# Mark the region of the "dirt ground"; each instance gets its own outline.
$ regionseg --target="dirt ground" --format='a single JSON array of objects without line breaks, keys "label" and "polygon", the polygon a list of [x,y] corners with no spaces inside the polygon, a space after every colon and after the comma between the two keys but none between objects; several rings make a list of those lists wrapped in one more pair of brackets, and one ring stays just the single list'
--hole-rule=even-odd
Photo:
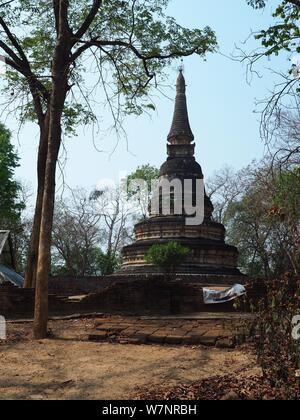
[{"label": "dirt ground", "polygon": [[259,371],[256,366],[254,357],[246,349],[224,350],[194,346],[175,346],[116,344],[110,343],[94,343],[87,340],[88,335],[96,320],[85,319],[81,320],[57,321],[50,322],[53,338],[34,342],[31,337],[32,324],[8,324],[8,340],[0,343],[0,399],[84,399],[135,399],[139,389],[146,386],[150,389],[159,386],[187,385],[201,379],[231,374],[241,377],[257,375]]}]

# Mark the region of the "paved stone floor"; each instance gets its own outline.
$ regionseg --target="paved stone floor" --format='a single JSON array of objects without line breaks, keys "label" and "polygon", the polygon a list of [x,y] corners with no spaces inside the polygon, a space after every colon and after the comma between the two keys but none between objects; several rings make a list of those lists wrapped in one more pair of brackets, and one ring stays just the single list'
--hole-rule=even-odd
[{"label": "paved stone floor", "polygon": [[148,343],[178,345],[196,345],[215,346],[221,348],[234,348],[242,339],[244,327],[244,318],[237,315],[223,314],[201,314],[200,319],[194,315],[187,317],[153,317],[149,318],[145,317],[141,318],[114,316],[96,320],[94,326],[94,330],[90,332],[89,339],[92,341],[107,341],[116,342],[124,344],[143,344]]}]

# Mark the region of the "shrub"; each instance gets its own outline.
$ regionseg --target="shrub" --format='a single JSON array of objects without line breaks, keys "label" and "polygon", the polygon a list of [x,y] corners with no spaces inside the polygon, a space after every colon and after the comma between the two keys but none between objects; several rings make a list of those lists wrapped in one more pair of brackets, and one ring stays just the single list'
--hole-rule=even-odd
[{"label": "shrub", "polygon": [[181,245],[176,242],[170,242],[166,244],[154,245],[151,247],[146,255],[146,261],[149,263],[154,265],[163,271],[166,275],[174,272],[184,261],[189,254],[190,253],[190,249]]},{"label": "shrub", "polygon": [[300,279],[288,275],[282,280],[277,280],[270,282],[266,285],[266,294],[256,305],[255,311],[258,313],[251,327],[251,333],[254,343],[259,363],[263,371],[264,378],[269,382],[272,387],[284,390],[284,397],[288,399],[299,397],[299,381],[295,376],[296,370],[300,369],[300,341],[295,340],[292,336],[292,321],[294,316],[299,315],[299,303]]}]

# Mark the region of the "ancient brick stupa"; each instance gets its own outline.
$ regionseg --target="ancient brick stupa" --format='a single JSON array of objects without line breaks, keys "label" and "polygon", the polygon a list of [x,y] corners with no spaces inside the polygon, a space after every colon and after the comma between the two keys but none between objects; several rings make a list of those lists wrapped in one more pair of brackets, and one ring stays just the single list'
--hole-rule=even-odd
[{"label": "ancient brick stupa", "polygon": [[[205,192],[204,219],[203,224],[192,226],[186,224],[186,218],[184,214],[176,214],[164,215],[160,212],[153,214],[146,220],[135,225],[135,243],[123,249],[123,263],[121,273],[128,274],[157,273],[157,268],[146,263],[144,256],[153,244],[162,244],[171,241],[175,241],[189,248],[191,252],[189,256],[177,271],[178,275],[192,274],[193,280],[202,283],[223,283],[230,284],[242,281],[243,276],[237,268],[238,252],[236,248],[225,243],[225,229],[223,225],[212,221],[213,205]],[[181,70],[177,82],[177,93],[173,121],[167,144],[168,158],[160,170],[160,179],[192,179],[195,186],[197,180],[203,180],[203,175],[201,167],[196,161],[194,155],[195,148],[194,137],[189,122],[186,97],[186,86],[184,77]]]}]

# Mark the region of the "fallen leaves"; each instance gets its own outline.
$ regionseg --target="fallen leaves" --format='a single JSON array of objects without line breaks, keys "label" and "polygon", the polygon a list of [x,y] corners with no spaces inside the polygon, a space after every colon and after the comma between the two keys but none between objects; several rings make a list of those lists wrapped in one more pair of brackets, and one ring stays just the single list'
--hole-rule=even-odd
[{"label": "fallen leaves", "polygon": [[300,393],[299,384],[295,381],[292,393],[290,388],[288,394],[285,387],[279,388],[273,388],[268,381],[261,377],[254,377],[240,378],[229,376],[215,376],[217,377],[202,380],[191,385],[185,385],[174,387],[156,387],[150,391],[147,389],[139,389],[137,392],[137,398],[143,400],[276,400],[299,399]]}]

